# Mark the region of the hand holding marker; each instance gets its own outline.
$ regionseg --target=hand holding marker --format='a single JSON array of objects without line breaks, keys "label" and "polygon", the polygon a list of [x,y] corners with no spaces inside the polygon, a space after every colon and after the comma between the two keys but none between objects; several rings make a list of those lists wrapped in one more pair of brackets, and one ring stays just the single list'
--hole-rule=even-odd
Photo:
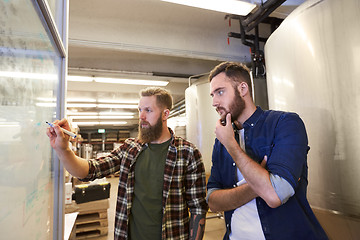
[{"label": "hand holding marker", "polygon": [[[74,138],[76,138],[76,134],[73,133],[65,129],[60,127],[61,130],[66,134]],[[46,123],[52,127],[56,126],[55,125],[46,121]]]}]

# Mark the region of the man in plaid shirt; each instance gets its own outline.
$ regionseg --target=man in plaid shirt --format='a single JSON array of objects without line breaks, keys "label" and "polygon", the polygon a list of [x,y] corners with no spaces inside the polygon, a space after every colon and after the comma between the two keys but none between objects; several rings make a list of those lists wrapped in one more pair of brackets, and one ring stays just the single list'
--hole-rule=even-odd
[{"label": "man in plaid shirt", "polygon": [[199,150],[189,142],[179,137],[175,137],[171,129],[167,127],[167,122],[172,106],[172,96],[163,88],[148,88],[140,92],[139,113],[139,134],[137,139],[128,139],[108,156],[96,159],[88,160],[78,157],[70,150],[68,145],[69,137],[62,132],[60,127],[70,130],[69,124],[66,119],[54,122],[54,127],[48,128],[47,132],[52,146],[67,170],[74,176],[87,181],[107,176],[116,172],[120,172],[115,222],[115,239],[203,239],[205,224],[205,216],[208,209],[205,198],[206,193],[205,186],[205,171]]}]

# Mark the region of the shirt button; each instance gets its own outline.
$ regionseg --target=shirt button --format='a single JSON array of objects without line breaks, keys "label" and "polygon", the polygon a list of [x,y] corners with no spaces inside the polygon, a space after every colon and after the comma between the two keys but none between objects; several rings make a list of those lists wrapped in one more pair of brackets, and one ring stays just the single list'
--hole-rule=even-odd
[{"label": "shirt button", "polygon": [[233,163],[233,167],[234,166],[237,164]]},{"label": "shirt button", "polygon": [[251,126],[253,127],[254,125],[252,122]]},{"label": "shirt button", "polygon": [[234,189],[237,185],[235,184],[233,185]]}]

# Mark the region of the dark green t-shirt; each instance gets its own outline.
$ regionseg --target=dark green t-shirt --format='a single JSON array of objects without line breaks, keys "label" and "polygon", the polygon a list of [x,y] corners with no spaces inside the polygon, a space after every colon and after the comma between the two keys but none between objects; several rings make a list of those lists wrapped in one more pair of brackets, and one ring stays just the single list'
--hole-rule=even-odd
[{"label": "dark green t-shirt", "polygon": [[160,144],[149,144],[147,148],[142,152],[140,154],[135,164],[135,176],[134,195],[129,222],[129,230],[131,240],[152,240],[161,239],[162,211],[162,201],[163,183],[165,163],[171,138],[167,141]]}]

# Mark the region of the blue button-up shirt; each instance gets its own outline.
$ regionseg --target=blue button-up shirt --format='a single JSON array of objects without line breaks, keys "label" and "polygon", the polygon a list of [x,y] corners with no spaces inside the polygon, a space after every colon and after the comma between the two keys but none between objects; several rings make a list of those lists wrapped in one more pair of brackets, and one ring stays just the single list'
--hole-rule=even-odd
[{"label": "blue button-up shirt", "polygon": [[[257,197],[256,202],[263,232],[266,239],[308,239],[327,239],[327,237],[312,211],[306,198],[306,193],[308,181],[307,153],[309,149],[306,131],[303,122],[299,116],[295,113],[276,111],[264,111],[258,106],[253,115],[243,124],[246,153],[254,160],[260,163],[266,154],[267,158],[267,168],[269,172],[284,179],[291,185],[295,192],[293,196],[284,204],[276,208],[270,208],[263,199]],[[216,138],[213,150],[211,174],[207,186],[209,193],[217,189],[227,189],[236,187],[237,178],[236,173],[236,165],[224,146]],[[230,232],[231,218],[234,210],[224,212],[226,225],[228,230],[224,238],[227,239]]]}]

